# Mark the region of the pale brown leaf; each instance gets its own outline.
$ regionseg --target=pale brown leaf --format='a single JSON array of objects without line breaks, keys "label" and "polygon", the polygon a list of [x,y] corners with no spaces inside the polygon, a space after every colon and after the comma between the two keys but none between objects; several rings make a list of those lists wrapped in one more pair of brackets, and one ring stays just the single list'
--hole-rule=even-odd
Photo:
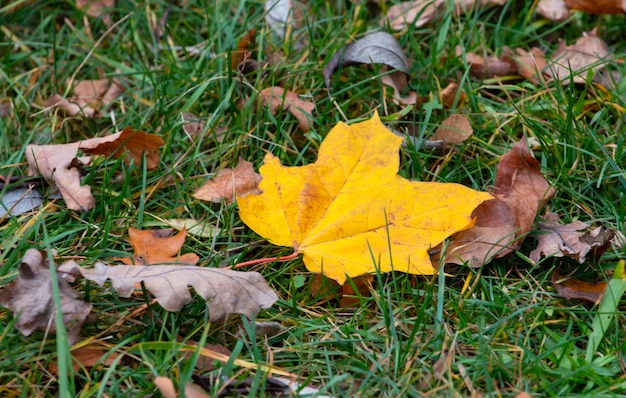
[{"label": "pale brown leaf", "polygon": [[[19,267],[19,273],[17,279],[0,289],[0,305],[9,309],[18,318],[15,327],[25,336],[29,336],[34,330],[56,330],[55,317],[56,312],[52,292],[51,272],[48,265],[46,252],[28,248]],[[92,305],[80,300],[79,295],[59,273],[57,276],[63,322],[68,329],[68,339],[71,345],[78,341],[81,326],[91,311]]]},{"label": "pale brown leaf", "polygon": [[[415,1],[407,1],[399,3],[390,7],[387,12],[386,17],[391,29],[396,30],[402,30],[407,28],[412,25],[418,28],[422,27],[432,22],[437,15],[438,10],[443,6],[445,0],[419,0]],[[381,20],[381,26],[387,21]]]},{"label": "pale brown leaf", "polygon": [[45,107],[56,108],[62,109],[70,116],[81,114],[89,118],[96,118],[100,116],[100,110],[106,107],[122,94],[124,90],[120,83],[115,79],[82,80],[74,85],[73,94],[70,98],[65,98],[58,94],[54,94],[51,98],[43,102]]},{"label": "pale brown leaf", "polygon": [[564,0],[540,0],[536,6],[536,10],[537,14],[554,21],[563,21],[570,17],[569,9]]},{"label": "pale brown leaf", "polygon": [[107,279],[111,280],[113,287],[121,297],[131,297],[137,283],[143,282],[147,290],[153,294],[161,306],[169,311],[177,311],[191,301],[189,286],[193,287],[195,292],[206,300],[209,310],[209,321],[216,323],[223,323],[230,314],[238,313],[253,318],[261,308],[269,308],[279,298],[276,294],[268,285],[264,278],[258,272],[240,272],[231,270],[180,265],[126,266],[128,265],[110,266],[97,261],[94,269],[79,268],[80,273],[86,278],[93,281],[102,286]]},{"label": "pale brown leaf", "polygon": [[104,23],[108,26],[112,26],[112,21],[110,16],[108,13],[115,5],[115,0],[76,0],[76,4],[77,8],[86,8],[86,12],[89,16],[97,18],[102,17]]},{"label": "pale brown leaf", "polygon": [[301,100],[296,93],[283,89],[282,87],[274,86],[275,87],[266,88],[260,91],[259,95],[264,104],[268,106],[271,113],[275,113],[279,109],[285,110],[291,113],[298,121],[300,129],[305,132],[311,130],[310,121],[315,105],[308,101]]},{"label": "pale brown leaf", "polygon": [[146,265],[170,263],[193,265],[199,261],[199,257],[193,253],[179,254],[186,237],[186,230],[184,227],[178,234],[172,235],[174,231],[172,228],[157,230],[140,230],[129,227],[129,240],[134,250],[132,263],[129,259],[122,259],[122,261],[128,265]]},{"label": "pale brown leaf", "polygon": [[468,139],[472,134],[473,130],[466,116],[461,114],[453,114],[446,119],[445,119],[437,129],[431,140],[441,140],[448,144],[454,144],[461,143]]},{"label": "pale brown leaf", "polygon": [[[517,74],[517,69],[513,61],[499,57],[489,56],[484,57],[468,51],[465,55],[465,59],[470,68],[470,74],[475,77],[482,79],[512,75]],[[464,54],[460,46],[456,46],[456,55],[460,57]]]},{"label": "pale brown leaf", "polygon": [[546,70],[546,74],[565,85],[569,84],[572,80],[576,83],[585,83],[587,71],[592,70],[597,72],[605,67],[609,56],[609,50],[607,44],[592,32],[578,39],[574,45],[567,46],[563,40],[559,40],[559,47],[552,56],[552,60]]},{"label": "pale brown leaf", "polygon": [[154,381],[154,383],[164,398],[179,398],[173,382],[170,378],[162,376],[157,376]]},{"label": "pale brown leaf", "polygon": [[517,73],[522,77],[527,79],[536,84],[540,82],[539,76],[547,69],[547,64],[544,53],[541,49],[534,47],[529,51],[519,48],[512,50],[506,47],[504,47],[502,56],[506,59],[510,60],[514,63],[517,69]]},{"label": "pale brown leaf", "polygon": [[237,195],[241,195],[249,193],[261,193],[257,186],[261,180],[261,176],[254,171],[252,163],[240,158],[238,165],[233,169],[227,168],[220,171],[217,176],[208,181],[195,191],[193,197],[197,199],[218,203],[225,199],[228,204],[233,202]]}]

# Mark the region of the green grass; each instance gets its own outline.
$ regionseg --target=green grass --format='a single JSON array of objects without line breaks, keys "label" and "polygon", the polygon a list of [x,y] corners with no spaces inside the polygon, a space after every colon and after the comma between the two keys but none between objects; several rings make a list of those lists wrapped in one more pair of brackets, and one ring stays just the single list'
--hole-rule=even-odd
[{"label": "green grass", "polygon": [[[97,260],[110,261],[131,251],[126,228],[154,227],[158,219],[193,218],[218,226],[222,233],[213,239],[189,236],[183,251],[198,253],[203,266],[213,267],[257,258],[290,254],[289,249],[272,246],[242,225],[235,205],[201,203],[190,195],[209,176],[245,157],[259,167],[266,152],[277,155],[285,165],[313,163],[321,140],[336,122],[369,117],[376,109],[382,116],[401,111],[368,67],[351,67],[333,75],[332,101],[324,88],[322,67],[348,41],[378,27],[379,7],[365,2],[309,2],[308,44],[302,48],[281,42],[265,28],[262,1],[173,3],[160,49],[151,32],[149,21],[159,20],[167,6],[165,1],[140,2],[118,0],[112,20],[126,18],[106,34],[108,26],[61,1],[40,1],[0,15],[0,101],[11,101],[12,115],[0,119],[0,175],[26,174],[24,151],[26,144],[65,143],[115,132],[111,119],[65,118],[61,112],[42,112],[42,103],[54,93],[65,93],[67,80],[116,76],[126,89],[113,108],[118,130],[126,126],[161,135],[166,141],[157,170],[106,158],[85,169],[98,203],[92,212],[69,212],[61,201],[46,205],[37,213],[8,219],[0,227],[0,285],[13,281],[21,257],[28,248],[57,249],[61,261],[70,257],[89,267]],[[371,297],[361,297],[358,307],[343,309],[336,301],[310,296],[310,275],[300,260],[257,267],[282,299],[258,317],[280,323],[286,330],[277,336],[255,335],[255,324],[235,319],[227,325],[208,325],[204,302],[199,297],[175,314],[150,304],[149,296],[121,299],[111,290],[82,282],[75,286],[94,306],[95,321],[83,325],[82,337],[96,336],[120,356],[112,365],[53,375],[48,365],[68,357],[65,337],[36,332],[25,338],[15,328],[15,318],[5,309],[0,309],[0,396],[146,396],[155,392],[153,376],[168,376],[181,386],[196,373],[212,378],[211,395],[216,396],[228,380],[251,378],[250,396],[264,396],[266,373],[216,361],[214,368],[203,372],[193,369],[197,357],[185,358],[180,349],[185,340],[222,344],[234,352],[231,358],[281,367],[335,397],[469,396],[474,392],[510,398],[525,390],[536,396],[626,395],[626,327],[623,304],[606,332],[592,361],[585,360],[589,332],[598,308],[558,297],[551,285],[552,270],[568,262],[551,258],[534,267],[526,258],[535,243],[529,237],[521,250],[480,269],[446,267],[447,276],[421,277],[395,273],[375,276]],[[401,151],[401,175],[412,179],[461,183],[483,191],[494,183],[496,161],[525,133],[539,143],[534,153],[557,192],[546,208],[559,213],[565,222],[577,219],[624,231],[626,219],[626,80],[603,93],[594,85],[536,85],[526,82],[471,79],[464,61],[454,55],[456,45],[471,51],[499,54],[503,47],[541,48],[551,53],[561,37],[569,44],[598,24],[616,59],[609,67],[624,76],[624,16],[594,16],[575,14],[564,23],[552,23],[530,15],[530,2],[510,2],[504,7],[481,9],[460,18],[446,13],[438,23],[396,36],[411,63],[411,87],[424,96],[458,79],[468,99],[456,109],[434,109],[428,120],[419,108],[389,126],[401,131],[415,127],[427,139],[445,118],[456,111],[466,114],[475,130],[474,136],[451,157],[410,147]],[[255,101],[239,104],[265,87],[280,84],[316,103],[312,131],[302,134],[295,118],[285,111],[272,115]],[[282,54],[281,62],[245,79],[229,71],[229,56],[249,28],[258,29],[256,56],[261,61],[273,50]],[[181,111],[190,111],[207,121],[207,135],[190,140],[182,130]],[[590,279],[626,255],[609,249],[600,261],[580,267]],[[197,56],[169,49],[168,44],[206,48]],[[215,139],[215,131],[226,130],[222,140]]]}]

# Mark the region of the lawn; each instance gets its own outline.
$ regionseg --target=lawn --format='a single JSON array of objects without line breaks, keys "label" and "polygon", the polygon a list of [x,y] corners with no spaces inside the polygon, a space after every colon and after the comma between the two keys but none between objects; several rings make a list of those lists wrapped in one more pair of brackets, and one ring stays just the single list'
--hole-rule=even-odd
[{"label": "lawn", "polygon": [[[379,23],[393,2],[310,1],[296,13],[299,21],[284,40],[266,23],[264,1],[118,1],[109,13],[90,17],[72,1],[18,1],[0,5],[0,172],[3,196],[25,180],[36,185],[45,198],[36,210],[0,219],[0,287],[15,281],[22,257],[31,248],[45,250],[57,265],[70,259],[89,269],[98,261],[116,263],[132,254],[128,229],[164,229],[183,218],[214,229],[209,237],[189,230],[181,253],[196,253],[201,267],[221,268],[252,260],[291,255],[293,248],[275,246],[243,224],[237,203],[200,201],[191,195],[212,176],[245,158],[258,171],[269,152],[289,167],[315,163],[323,140],[337,123],[360,123],[377,112],[387,127],[408,138],[400,150],[399,175],[411,180],[460,184],[482,192],[494,186],[497,163],[524,135],[555,195],[538,214],[557,213],[563,223],[578,221],[622,232],[626,230],[626,40],[625,15],[592,15],[576,11],[560,23],[536,15],[535,2],[506,1],[503,6],[480,6],[460,16],[444,6],[434,22],[394,31]],[[613,244],[600,257],[590,256],[581,264],[563,256],[531,260],[538,233],[535,227],[517,250],[480,267],[448,264],[437,274],[377,273],[358,290],[347,292],[307,270],[302,258],[251,265],[239,270],[260,272],[280,298],[272,307],[261,311],[255,322],[237,314],[227,322],[210,322],[205,300],[198,296],[176,313],[163,309],[144,286],[127,299],[116,293],[108,282],[102,287],[83,279],[71,284],[93,308],[74,347],[65,332],[38,330],[26,337],[17,330],[17,316],[0,306],[0,395],[10,397],[63,396],[159,396],[154,377],[169,377],[178,389],[193,381],[206,387],[210,396],[276,396],[276,382],[268,376],[298,377],[298,382],[333,397],[498,396],[626,396],[626,305],[615,303],[596,350],[587,349],[600,305],[559,296],[552,281],[555,270],[593,283],[609,280],[618,261],[626,257],[626,248]],[[69,143],[115,133],[127,127],[163,138],[156,167],[148,167],[147,157],[129,162],[111,156],[99,157],[82,169],[82,184],[91,186],[96,205],[89,211],[72,210],[39,178],[27,179],[26,146]],[[560,44],[570,45],[595,27],[610,51],[605,67],[612,79],[598,80],[599,69],[578,73],[579,82],[476,74],[468,61],[473,55],[498,56],[509,49],[536,47],[551,55]],[[409,85],[402,93],[414,91],[421,100],[413,105],[398,103],[391,88],[380,82],[387,73],[380,64],[339,67],[331,76],[330,92],[325,85],[323,66],[346,45],[372,31],[392,32],[409,62]],[[79,112],[71,117],[65,110],[44,105],[55,94],[70,98],[77,81],[114,78],[124,90],[107,104],[90,102],[96,113]],[[276,85],[315,105],[307,129],[289,109],[271,111],[258,93]],[[431,149],[429,140],[443,121],[453,114],[464,114],[474,130],[470,138],[458,144]],[[89,343],[100,362],[83,359],[81,366],[70,367],[72,351]],[[440,93],[452,82],[461,88],[446,102]],[[204,122],[198,133],[185,128],[189,118]],[[250,70],[245,74],[234,64],[245,60]]]}]

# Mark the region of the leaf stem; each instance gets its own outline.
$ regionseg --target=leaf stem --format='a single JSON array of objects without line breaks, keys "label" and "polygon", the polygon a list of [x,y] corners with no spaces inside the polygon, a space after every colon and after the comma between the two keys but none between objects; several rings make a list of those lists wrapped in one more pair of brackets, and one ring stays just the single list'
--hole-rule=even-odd
[{"label": "leaf stem", "polygon": [[262,263],[279,262],[291,260],[297,258],[299,253],[295,250],[294,253],[286,256],[278,257],[270,257],[257,259],[243,262],[236,264],[230,268],[235,269]]}]

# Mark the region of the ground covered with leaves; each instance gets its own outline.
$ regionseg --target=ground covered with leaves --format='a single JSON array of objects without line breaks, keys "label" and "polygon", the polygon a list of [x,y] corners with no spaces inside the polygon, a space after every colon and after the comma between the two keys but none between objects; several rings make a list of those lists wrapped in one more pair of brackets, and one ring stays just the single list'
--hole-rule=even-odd
[{"label": "ground covered with leaves", "polygon": [[335,1],[331,2],[259,1],[23,1],[0,5],[0,287],[0,396],[321,396],[344,397],[626,395],[625,239],[626,207],[626,55],[624,3],[619,1]]}]

